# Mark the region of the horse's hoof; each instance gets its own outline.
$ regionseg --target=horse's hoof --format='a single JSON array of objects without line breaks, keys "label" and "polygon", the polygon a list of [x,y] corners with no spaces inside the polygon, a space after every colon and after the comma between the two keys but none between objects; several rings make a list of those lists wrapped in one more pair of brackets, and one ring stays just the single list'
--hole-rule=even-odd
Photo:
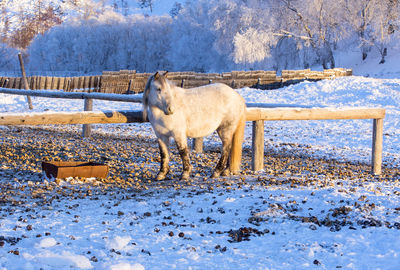
[{"label": "horse's hoof", "polygon": [[211,178],[218,178],[219,177],[221,173],[219,172],[214,172],[211,176]]},{"label": "horse's hoof", "polygon": [[155,179],[155,180],[160,181],[165,179],[166,178],[166,174],[158,174],[156,178]]},{"label": "horse's hoof", "polygon": [[222,173],[221,175],[224,176],[230,176],[230,174],[231,174],[229,169],[225,169]]},{"label": "horse's hoof", "polygon": [[232,174],[230,175],[240,175],[240,171],[234,171],[230,173]]},{"label": "horse's hoof", "polygon": [[155,179],[155,180],[160,181],[165,179],[167,174],[169,173],[169,167],[168,169],[162,170],[159,171]]},{"label": "horse's hoof", "polygon": [[190,176],[190,172],[183,172],[181,176],[180,180],[188,180]]}]

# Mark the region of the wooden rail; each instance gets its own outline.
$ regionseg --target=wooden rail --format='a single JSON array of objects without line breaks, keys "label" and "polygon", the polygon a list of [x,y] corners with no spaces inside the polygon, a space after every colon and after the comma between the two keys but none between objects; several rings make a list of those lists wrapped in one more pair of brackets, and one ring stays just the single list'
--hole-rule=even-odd
[{"label": "wooden rail", "polygon": [[[341,119],[373,119],[372,158],[372,173],[376,175],[381,175],[382,157],[383,129],[383,120],[385,116],[385,109],[367,108],[353,108],[343,109],[321,108],[247,108],[247,121],[253,121],[252,154],[252,170],[257,171],[264,169],[264,121],[287,120],[318,120]],[[106,123],[124,123],[143,122],[141,111],[111,111],[107,112],[95,111],[87,111],[83,112],[50,112],[21,114],[17,113],[13,114],[8,113],[0,114],[0,125],[31,125],[54,124],[83,124]]]},{"label": "wooden rail", "polygon": [[263,120],[267,121],[286,120],[328,120],[351,119],[380,119],[385,117],[385,109],[377,108],[343,108],[339,109],[335,108],[295,108],[291,107],[283,108],[273,108],[247,108],[247,114],[246,121],[254,121]]},{"label": "wooden rail", "polygon": [[81,111],[79,112],[42,112],[25,114],[17,113],[6,113],[0,114],[0,125],[46,125],[53,124],[57,125],[72,124],[99,124],[122,123],[137,123],[144,122],[142,119],[142,111]]},{"label": "wooden rail", "polygon": [[98,93],[90,92],[92,93],[84,92],[67,92],[59,91],[37,90],[28,90],[14,89],[0,88],[0,93],[18,95],[26,95],[39,97],[54,98],[77,99],[94,99],[114,101],[128,102],[141,103],[142,101],[142,97],[137,95],[126,95],[107,93]]}]

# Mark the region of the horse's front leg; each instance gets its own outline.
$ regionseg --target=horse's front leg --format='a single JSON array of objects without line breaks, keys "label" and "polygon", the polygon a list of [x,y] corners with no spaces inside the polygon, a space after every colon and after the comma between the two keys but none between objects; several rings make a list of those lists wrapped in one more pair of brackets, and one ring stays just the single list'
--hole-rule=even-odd
[{"label": "horse's front leg", "polygon": [[160,163],[160,170],[156,178],[156,180],[164,180],[169,171],[169,150],[168,152],[169,138],[167,137],[159,137],[158,140],[160,152],[160,158],[161,156]]},{"label": "horse's front leg", "polygon": [[183,166],[183,171],[181,176],[181,180],[186,180],[190,177],[190,173],[191,173],[193,167],[192,166],[190,163],[190,158],[189,149],[187,145],[187,138],[185,137],[180,139],[175,138],[178,150],[182,160]]}]

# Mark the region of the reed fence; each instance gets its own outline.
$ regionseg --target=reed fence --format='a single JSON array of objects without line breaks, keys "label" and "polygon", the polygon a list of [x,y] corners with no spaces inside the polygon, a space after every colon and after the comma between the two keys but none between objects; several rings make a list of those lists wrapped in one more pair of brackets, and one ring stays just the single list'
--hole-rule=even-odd
[{"label": "reed fence", "polygon": [[[171,72],[168,74],[168,78],[176,84],[185,88],[191,88],[215,82],[225,83],[233,88],[251,87],[261,89],[275,89],[305,80],[309,80],[313,81],[353,75],[351,69],[336,68],[320,71],[313,71],[309,69],[303,70],[283,70],[281,76],[277,76],[276,71],[236,71],[220,73]],[[67,92],[93,92],[122,94],[139,93],[143,91],[147,80],[150,73],[138,73],[133,70],[123,70],[119,71],[104,71],[100,76],[62,77],[36,76],[27,77],[29,88],[33,90],[37,89],[44,90],[61,90]],[[19,89],[24,89],[23,77],[0,77],[0,87],[4,88]]]}]

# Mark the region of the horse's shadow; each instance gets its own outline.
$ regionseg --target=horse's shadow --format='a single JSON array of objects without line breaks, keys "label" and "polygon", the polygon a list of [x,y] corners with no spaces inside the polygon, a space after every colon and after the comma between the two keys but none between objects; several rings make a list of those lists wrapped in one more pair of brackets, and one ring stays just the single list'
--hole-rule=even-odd
[{"label": "horse's shadow", "polygon": [[300,83],[306,81],[314,82],[322,80],[320,79],[308,79],[304,78],[306,79],[295,79],[277,82],[267,83],[263,84],[259,83],[253,84],[255,85],[250,86],[250,88],[254,88],[264,90],[274,90],[288,86]]}]

